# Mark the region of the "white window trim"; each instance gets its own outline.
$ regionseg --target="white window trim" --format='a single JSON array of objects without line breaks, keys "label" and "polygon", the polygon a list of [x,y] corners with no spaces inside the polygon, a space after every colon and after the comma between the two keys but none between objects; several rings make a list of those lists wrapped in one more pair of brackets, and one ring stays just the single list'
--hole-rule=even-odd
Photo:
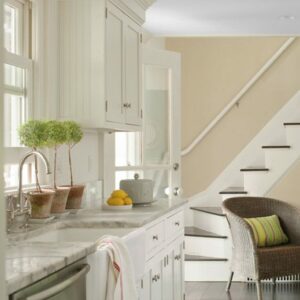
[{"label": "white window trim", "polygon": [[[19,33],[19,39],[16,40],[17,43],[16,48],[16,53],[9,52],[4,48],[4,59],[3,63],[9,65],[26,70],[25,71],[25,87],[21,88],[14,86],[4,85],[4,93],[8,93],[17,96],[21,95],[25,97],[26,109],[25,113],[27,119],[32,118],[33,114],[33,60],[29,58],[29,44],[30,40],[29,25],[29,17],[31,4],[29,0],[5,0],[4,4],[9,6],[16,7],[18,11],[23,13],[17,15],[17,22],[16,26],[17,30],[17,36]],[[21,157],[25,155],[30,149],[26,147],[5,147],[4,149],[5,159],[4,164],[18,164]],[[12,187],[6,187],[4,192],[9,193],[17,191],[17,185]],[[36,184],[31,184],[24,187],[32,190]]]}]

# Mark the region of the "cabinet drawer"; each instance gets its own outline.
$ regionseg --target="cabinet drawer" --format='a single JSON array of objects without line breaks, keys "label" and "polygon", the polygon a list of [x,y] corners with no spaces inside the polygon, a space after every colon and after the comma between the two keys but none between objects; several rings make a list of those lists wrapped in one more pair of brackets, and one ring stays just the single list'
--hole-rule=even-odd
[{"label": "cabinet drawer", "polygon": [[184,213],[182,210],[174,215],[170,216],[166,221],[166,239],[168,240],[175,236],[177,236],[184,228]]},{"label": "cabinet drawer", "polygon": [[146,235],[146,252],[148,253],[152,251],[153,249],[157,247],[163,243],[165,239],[164,235],[164,222],[162,222],[160,223],[155,225],[147,230]]}]

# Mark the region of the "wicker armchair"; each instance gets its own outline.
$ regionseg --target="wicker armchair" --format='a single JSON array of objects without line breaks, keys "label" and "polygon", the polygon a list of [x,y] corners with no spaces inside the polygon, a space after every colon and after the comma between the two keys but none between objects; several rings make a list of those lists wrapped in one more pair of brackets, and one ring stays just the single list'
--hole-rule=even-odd
[{"label": "wicker armchair", "polygon": [[[228,199],[223,202],[222,207],[230,226],[233,242],[233,253],[231,263],[231,272],[227,287],[227,291],[229,291],[234,272],[247,278],[255,280],[257,289],[258,299],[262,300],[261,284],[261,280],[266,279],[272,279],[274,283],[276,277],[300,274],[300,211],[287,203],[274,199],[259,197],[238,197]],[[289,239],[289,243],[285,245],[279,246],[260,248],[257,247],[251,228],[243,218],[270,216],[274,214],[278,215],[282,227]]]}]

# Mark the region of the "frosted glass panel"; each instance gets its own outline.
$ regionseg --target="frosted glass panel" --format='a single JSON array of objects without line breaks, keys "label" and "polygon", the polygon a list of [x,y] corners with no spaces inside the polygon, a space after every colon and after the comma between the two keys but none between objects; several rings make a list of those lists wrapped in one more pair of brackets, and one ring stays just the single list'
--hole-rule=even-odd
[{"label": "frosted glass panel", "polygon": [[154,181],[154,188],[153,193],[154,195],[154,199],[157,199],[168,198],[169,186],[169,170],[165,170],[161,169],[162,170],[150,170],[144,171],[144,178],[151,179]]},{"label": "frosted glass panel", "polygon": [[155,164],[168,164],[170,155],[169,150],[169,121],[168,117],[169,103],[169,70],[165,68],[147,65],[145,68],[145,79],[144,102],[144,114],[145,118],[144,123],[145,128],[144,135],[144,164],[148,165]]}]

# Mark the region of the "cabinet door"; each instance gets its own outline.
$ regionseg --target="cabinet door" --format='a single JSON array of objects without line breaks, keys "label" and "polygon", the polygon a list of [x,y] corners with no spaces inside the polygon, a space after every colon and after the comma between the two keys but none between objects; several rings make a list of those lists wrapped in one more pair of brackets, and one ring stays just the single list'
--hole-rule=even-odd
[{"label": "cabinet door", "polygon": [[121,11],[119,11],[113,4],[107,3],[106,28],[106,120],[111,122],[120,123],[125,123],[125,116],[123,112],[123,96],[124,60],[124,54],[123,50],[124,40],[124,25],[123,21],[124,17]]},{"label": "cabinet door", "polygon": [[150,272],[151,276],[150,278],[151,280],[151,300],[162,300],[162,264],[160,260],[159,262],[153,265],[153,267]]},{"label": "cabinet door", "polygon": [[150,300],[150,271],[148,271],[143,277],[140,282],[139,293],[139,300]]},{"label": "cabinet door", "polygon": [[171,253],[165,256],[163,262],[163,287],[162,285],[163,293],[163,300],[173,300],[173,274],[172,255],[172,251]]},{"label": "cabinet door", "polygon": [[183,244],[181,243],[175,247],[173,257],[173,268],[174,272],[173,281],[174,300],[183,300],[184,288],[183,282],[184,284],[183,271],[183,266],[184,268],[183,261],[184,257],[183,256]]},{"label": "cabinet door", "polygon": [[141,56],[141,28],[127,17],[124,26],[125,24],[125,91],[125,100],[124,100],[126,108],[126,123],[133,125],[139,125],[141,122]]}]

